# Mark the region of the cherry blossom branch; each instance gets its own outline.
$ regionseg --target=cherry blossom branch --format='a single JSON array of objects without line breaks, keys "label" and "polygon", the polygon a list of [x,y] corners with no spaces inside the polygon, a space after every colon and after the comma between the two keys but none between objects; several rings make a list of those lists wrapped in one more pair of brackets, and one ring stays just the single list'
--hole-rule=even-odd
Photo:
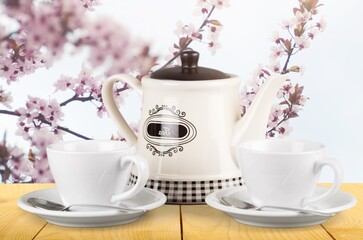
[{"label": "cherry blossom branch", "polygon": [[277,127],[279,127],[281,124],[289,119],[289,116],[292,111],[292,107],[293,105],[287,100],[285,96],[284,97],[285,100],[287,105],[288,105],[288,109],[281,120],[277,123],[275,127],[272,128],[266,132],[266,135],[269,135],[271,132],[276,131]]},{"label": "cherry blossom branch", "polygon": [[33,182],[33,179],[25,179],[23,174],[21,172],[17,171],[13,171],[13,168],[19,169],[19,167],[21,163],[25,156],[26,155],[22,152],[18,152],[18,151],[17,147],[12,146],[8,146],[6,138],[7,137],[7,133],[5,130],[2,141],[1,139],[0,142],[0,169],[1,183],[11,182],[12,183],[26,182],[27,183]]},{"label": "cherry blossom branch", "polygon": [[[49,182],[53,180],[48,167],[45,146],[50,143],[59,141],[61,132],[67,133],[83,139],[90,139],[90,138],[58,124],[62,125],[64,114],[61,107],[70,106],[72,102],[92,102],[97,108],[97,116],[102,117],[106,110],[102,101],[101,90],[103,77],[128,69],[141,75],[150,71],[151,67],[155,64],[157,57],[150,55],[148,43],[138,39],[131,38],[127,31],[114,31],[114,29],[125,29],[123,25],[109,18],[107,22],[103,19],[90,18],[86,17],[87,10],[93,10],[95,6],[100,5],[100,0],[63,0],[61,1],[16,1],[4,1],[3,14],[17,22],[19,27],[13,31],[9,32],[1,24],[0,29],[1,54],[0,59],[0,78],[5,80],[8,85],[18,81],[22,77],[44,67],[50,68],[55,61],[63,56],[65,44],[69,44],[76,49],[88,48],[90,52],[89,56],[84,62],[84,68],[90,67],[90,69],[85,69],[76,77],[63,77],[55,83],[56,90],[64,91],[68,90],[72,91],[71,95],[63,100],[51,99],[43,99],[29,95],[25,106],[11,111],[11,94],[0,88],[0,105],[4,105],[5,109],[0,109],[0,114],[14,116],[18,126],[16,134],[30,142],[32,147],[36,147],[36,156],[30,157],[19,148],[10,146],[5,146],[10,155],[0,159],[0,175],[2,181],[23,182],[30,178],[36,182]],[[120,93],[130,87],[123,85],[114,91],[116,99],[121,102],[124,96]],[[93,76],[92,67],[104,66],[104,73],[99,76]],[[136,54],[118,54],[123,51]],[[1,163],[5,164],[10,168],[2,167]],[[108,61],[112,64],[103,64]],[[0,149],[2,143],[0,138]]]},{"label": "cherry blossom branch", "polygon": [[283,119],[278,122],[276,126],[267,131],[266,133],[268,136],[271,132],[276,131],[278,126],[281,125],[281,124],[289,119],[289,116],[288,118],[290,111],[291,113],[291,107],[290,110],[287,114],[284,115]]},{"label": "cherry blossom branch", "polygon": [[[60,126],[57,126],[56,129],[61,130],[83,139],[88,140],[93,139],[91,138],[90,138],[74,131],[69,129],[69,128],[64,127]],[[8,115],[17,116],[19,117],[21,114],[15,111],[4,110],[0,110],[0,114],[4,114]],[[52,126],[51,122],[47,121],[44,117],[45,116],[40,115],[39,116],[34,119],[36,119],[40,121],[42,123],[46,124],[50,126]],[[37,125],[33,123],[36,127]]]},{"label": "cherry blossom branch", "polygon": [[[180,56],[183,51],[187,49],[187,48],[193,41],[193,39],[189,38],[188,40],[172,58],[159,69],[163,69],[165,68],[169,65],[176,59]],[[210,17],[215,8],[215,6],[213,5],[207,16],[199,28],[198,27],[198,32],[200,32],[206,24],[207,24]]]},{"label": "cherry blossom branch", "polygon": [[91,96],[85,97],[79,97],[78,95],[74,95],[73,97],[61,103],[60,104],[61,107],[65,106],[69,103],[75,101],[79,101],[83,102],[90,101],[94,99],[94,97],[90,95]]},{"label": "cherry blossom branch", "polygon": [[[80,138],[87,140],[90,140],[93,139],[88,137],[73,131],[68,128],[63,127],[61,126],[57,126],[56,129],[64,131]],[[37,119],[41,121],[41,123],[44,123],[50,126],[52,125],[49,121],[45,120],[43,116],[41,114]]]},{"label": "cherry blossom branch", "polygon": [[11,174],[11,170],[8,165],[7,162],[9,158],[9,151],[7,147],[6,146],[6,133],[5,131],[2,142],[0,140],[0,165],[3,169],[0,170],[0,174],[2,178],[0,182],[5,183],[8,178],[9,180],[9,178]]},{"label": "cherry blossom branch", "polygon": [[16,116],[20,116],[20,114],[14,111],[4,110],[0,110],[0,114],[3,114]]},{"label": "cherry blossom branch", "polygon": [[8,34],[2,38],[0,38],[0,42],[3,41],[7,40],[13,35],[21,32],[20,28],[19,30],[12,32]]},{"label": "cherry blossom branch", "polygon": [[[288,37],[281,36],[278,32],[273,34],[273,40],[276,45],[271,48],[272,52],[270,55],[271,63],[266,67],[269,69],[277,73],[284,74],[292,72],[303,72],[301,66],[289,66],[292,56],[305,49],[310,46],[310,41],[314,39],[319,33],[323,32],[326,26],[326,21],[322,18],[316,22],[314,18],[317,14],[317,8],[323,4],[318,4],[319,0],[299,0],[299,6],[294,8],[293,7],[294,18],[288,21],[283,21],[283,27],[287,32]],[[299,116],[298,113],[309,98],[303,95],[302,94],[304,87],[296,83],[294,87],[291,83],[285,83],[278,93],[279,98],[285,98],[279,105],[275,105],[270,115],[268,124],[269,128],[266,133],[268,137],[274,137],[275,133],[283,135],[292,130],[288,125],[288,120]],[[257,79],[261,79],[260,75],[264,76],[266,69],[260,68],[257,69]],[[285,56],[283,67],[280,69],[280,58]]]},{"label": "cherry blossom branch", "polygon": [[288,65],[293,52],[293,50],[296,46],[296,45],[295,43],[289,52],[285,63],[283,68],[281,72],[281,74],[286,74],[287,72]]},{"label": "cherry blossom branch", "polygon": [[129,89],[129,87],[127,83],[125,83],[123,87],[116,90],[117,93],[120,93],[121,92]]}]

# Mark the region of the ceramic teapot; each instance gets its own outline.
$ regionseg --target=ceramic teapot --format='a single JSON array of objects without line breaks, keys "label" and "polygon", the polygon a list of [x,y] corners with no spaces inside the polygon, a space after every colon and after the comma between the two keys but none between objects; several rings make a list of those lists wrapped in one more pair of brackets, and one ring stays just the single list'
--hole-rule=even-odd
[{"label": "ceramic teapot", "polygon": [[[102,95],[104,104],[110,116],[114,121],[123,137],[130,143],[136,145],[137,151],[147,159],[149,166],[149,180],[146,186],[163,192],[168,197],[168,203],[185,204],[195,204],[202,203],[207,194],[215,190],[242,184],[242,177],[236,158],[236,147],[241,141],[265,138],[266,128],[271,107],[279,89],[287,78],[287,75],[274,75],[265,81],[242,119],[239,94],[240,80],[238,76],[211,69],[198,66],[199,52],[187,51],[181,54],[182,66],[162,69],[143,77],[141,81],[128,74],[119,74],[109,77],[103,84]],[[135,89],[142,99],[141,123],[138,135],[134,133],[118,110],[113,97],[113,85],[118,81],[125,82]],[[134,183],[138,176],[132,175],[130,181]]]}]

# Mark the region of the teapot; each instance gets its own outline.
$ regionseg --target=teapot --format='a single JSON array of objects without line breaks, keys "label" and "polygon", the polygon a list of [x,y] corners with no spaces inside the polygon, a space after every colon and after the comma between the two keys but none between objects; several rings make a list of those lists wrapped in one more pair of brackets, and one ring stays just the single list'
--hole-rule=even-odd
[{"label": "teapot", "polygon": [[[242,177],[236,157],[236,146],[243,141],[265,138],[267,123],[272,104],[278,91],[288,76],[276,74],[268,78],[255,97],[242,119],[239,94],[240,80],[238,76],[233,74],[227,74],[217,70],[198,66],[199,53],[194,51],[186,51],[181,53],[181,66],[157,70],[139,80],[129,74],[116,74],[104,81],[102,91],[102,98],[109,116],[113,119],[123,137],[131,144],[135,144],[137,151],[149,162],[149,178],[146,187],[157,189],[167,195],[167,203],[184,204],[201,204],[209,193],[219,189],[242,185]],[[113,96],[113,85],[118,81],[123,81],[133,88],[142,98],[140,129],[136,136],[118,109]],[[130,184],[136,182],[137,176],[132,174]]]}]

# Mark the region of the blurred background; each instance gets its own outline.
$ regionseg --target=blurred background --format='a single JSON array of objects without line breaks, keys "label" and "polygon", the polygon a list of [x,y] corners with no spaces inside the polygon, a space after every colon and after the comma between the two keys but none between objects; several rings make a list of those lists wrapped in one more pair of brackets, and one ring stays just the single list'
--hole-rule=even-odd
[{"label": "blurred background", "polygon": [[[363,52],[362,48],[363,38],[362,28],[363,18],[363,1],[359,0],[340,1],[339,0],[319,1],[324,4],[319,10],[327,22],[327,29],[313,40],[309,48],[292,57],[292,65],[304,65],[304,75],[294,74],[299,83],[305,87],[304,94],[310,98],[300,113],[300,117],[289,120],[293,129],[288,138],[308,139],[322,142],[326,145],[328,155],[337,158],[345,169],[345,182],[363,182],[363,161],[360,150],[363,143],[362,137],[363,133],[363,78],[361,73]],[[292,17],[292,8],[297,5],[297,1],[285,0],[258,0],[250,1],[230,0],[230,7],[215,11],[211,19],[218,19],[223,25],[220,40],[222,47],[212,56],[203,43],[193,42],[190,46],[201,53],[200,65],[205,66],[240,75],[242,81],[248,80],[259,64],[268,64],[271,45],[271,36],[273,31],[281,31],[281,21]],[[164,60],[170,53],[169,48],[178,40],[174,32],[178,19],[186,24],[191,23],[198,27],[202,21],[202,16],[194,16],[196,0],[181,1],[161,1],[135,0],[133,1],[102,1],[102,6],[96,6],[95,11],[88,13],[94,17],[107,16],[116,19],[125,26],[133,37],[145,40],[151,44],[151,52],[161,56],[160,60]],[[81,52],[74,55],[66,54],[49,70],[41,69],[8,87],[14,98],[12,105],[16,108],[24,105],[28,95],[49,98],[54,92],[53,84],[62,73],[73,77],[79,74],[86,52]],[[96,116],[93,104],[75,103],[64,108],[65,118],[62,124],[88,136],[99,139],[109,139],[117,130],[107,115],[101,119]],[[17,128],[16,119],[12,116],[0,115],[0,134],[7,130],[8,142],[28,149],[30,144],[13,135]],[[136,124],[140,113],[141,101],[135,93],[129,92],[125,102],[121,109],[128,121]],[[324,182],[331,181],[332,173],[326,170],[320,180]],[[70,135],[66,135],[65,139],[76,139]],[[63,95],[57,93],[57,98]]]}]

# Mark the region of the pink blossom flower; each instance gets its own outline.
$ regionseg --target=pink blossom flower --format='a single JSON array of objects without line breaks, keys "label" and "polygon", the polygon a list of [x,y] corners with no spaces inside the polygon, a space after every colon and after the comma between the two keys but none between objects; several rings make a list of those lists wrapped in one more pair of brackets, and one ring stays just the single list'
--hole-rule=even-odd
[{"label": "pink blossom flower", "polygon": [[115,88],[114,89],[114,98],[117,105],[119,107],[125,104],[125,99],[128,95],[128,92],[126,91],[120,91],[117,89],[122,89],[124,85],[125,84],[118,82],[120,83],[117,83]]},{"label": "pink blossom flower", "polygon": [[[62,1],[61,4],[61,15],[66,16],[67,16],[67,27],[66,25],[67,30],[71,32],[77,29],[84,29],[87,24],[88,21],[89,23],[89,18],[87,18],[85,14],[88,10],[82,6],[82,2],[77,0],[76,1],[72,0],[73,1]],[[99,0],[94,1],[99,2]]]},{"label": "pink blossom flower", "polygon": [[247,87],[246,85],[242,87],[240,93],[240,103],[242,107],[248,107],[252,102],[255,96],[255,94],[248,91]]},{"label": "pink blossom flower", "polygon": [[304,10],[306,11],[300,12],[302,11],[296,11],[295,13],[296,21],[299,23],[304,23],[311,19],[312,15],[312,13],[308,11]]},{"label": "pink blossom flower", "polygon": [[309,47],[310,47],[310,43],[308,39],[303,36],[301,37],[295,37],[295,42],[299,49],[302,50],[300,49],[305,49]]},{"label": "pink blossom flower", "polygon": [[106,112],[107,114],[107,111],[103,103],[100,107],[97,107],[97,115],[100,119],[101,118],[103,117]]},{"label": "pink blossom flower", "polygon": [[199,16],[197,15],[208,14],[212,6],[207,0],[197,0],[197,4],[196,4],[197,6],[194,12],[194,15]]},{"label": "pink blossom flower", "polygon": [[287,136],[291,133],[292,129],[292,127],[290,126],[288,121],[285,121],[281,123],[277,128],[278,133],[280,137],[280,138],[286,136]]},{"label": "pink blossom flower", "polygon": [[[170,58],[171,59],[177,55],[180,49],[180,47],[178,45],[174,44],[173,47],[169,47],[168,49],[169,51],[167,52],[169,52],[167,56],[166,55],[165,59],[167,62]],[[174,60],[174,64],[179,66],[181,65],[181,61],[179,57]]]},{"label": "pink blossom flower", "polygon": [[[5,26],[1,24],[0,25],[0,39],[2,39],[7,38],[5,37],[9,34],[8,33]],[[1,53],[0,55],[1,57]]]},{"label": "pink blossom flower", "polygon": [[199,7],[205,7],[210,5],[210,2],[209,4],[207,0],[197,0],[196,2],[198,2],[195,4]]},{"label": "pink blossom flower", "polygon": [[84,94],[85,92],[86,94],[86,90],[84,86],[85,85],[80,84],[79,85],[74,88],[76,89],[74,89],[77,96],[83,96]]},{"label": "pink blossom flower", "polygon": [[54,134],[47,128],[43,127],[44,128],[34,128],[34,131],[31,137],[31,141],[32,145],[36,147],[39,151],[38,156],[40,156],[42,158],[46,158],[46,146],[52,143],[58,142],[60,140],[59,136],[58,136]]},{"label": "pink blossom flower", "polygon": [[275,32],[272,32],[271,36],[271,40],[277,44],[279,44],[281,42],[280,38],[281,40],[280,33],[277,31],[273,31]]},{"label": "pink blossom flower", "polygon": [[51,122],[51,126],[54,128],[56,128],[59,121],[63,120],[64,113],[62,112],[60,104],[58,103],[56,99],[52,99],[42,113],[46,118],[47,120]]},{"label": "pink blossom flower", "polygon": [[274,105],[270,113],[268,124],[268,128],[275,128],[279,122],[283,114],[283,110],[282,110],[280,105]]},{"label": "pink blossom flower", "polygon": [[28,101],[26,103],[26,107],[28,111],[30,111],[44,109],[46,105],[46,101],[37,97],[28,96]]},{"label": "pink blossom flower", "polygon": [[230,0],[210,0],[210,3],[218,9],[221,9],[225,7],[229,7],[230,6],[229,1]]},{"label": "pink blossom flower", "polygon": [[320,32],[317,28],[315,28],[311,29],[308,33],[308,37],[313,40]]},{"label": "pink blossom flower", "polygon": [[[37,28],[33,30],[28,32],[27,37],[27,45],[29,46],[36,47],[40,47],[44,42],[45,44],[46,40],[44,32],[44,26],[42,26],[46,23],[40,23],[38,28],[37,26]],[[36,24],[35,22],[34,25]]]},{"label": "pink blossom flower", "polygon": [[38,117],[40,115],[36,112],[34,112],[28,111],[28,109],[21,107],[17,109],[16,112],[20,114],[18,121],[19,122],[24,122],[22,121],[26,120],[28,124],[33,122],[34,118]]},{"label": "pink blossom flower", "polygon": [[325,19],[322,17],[320,19],[316,24],[316,25],[321,32],[325,31],[326,27],[327,27],[327,23]]},{"label": "pink blossom flower", "polygon": [[[260,63],[257,68],[252,71],[252,77],[254,78],[258,78],[255,80],[264,78],[269,75],[270,75],[268,71],[264,69],[264,68]],[[257,83],[256,81],[255,83]],[[258,85],[260,85],[259,83]]]},{"label": "pink blossom flower", "polygon": [[201,40],[202,36],[199,32],[194,25],[194,24],[191,23],[187,25],[183,25],[181,21],[178,21],[177,23],[177,27],[174,33],[180,37],[185,36],[183,37],[188,37],[194,40]]},{"label": "pink blossom flower", "polygon": [[10,153],[9,164],[12,171],[12,174],[16,174],[17,178],[21,178],[27,175],[31,175],[32,174],[34,170],[33,163],[27,159],[24,155],[23,151],[19,148],[17,147],[13,147],[11,148],[10,149]]},{"label": "pink blossom flower", "polygon": [[42,124],[44,123],[51,126],[53,133],[57,135],[58,131],[56,129],[58,125],[58,122],[62,120],[63,114],[60,104],[54,99],[49,100],[49,101],[42,99],[34,97],[28,96],[28,100],[26,103],[26,108],[20,107],[15,111],[20,115],[18,119],[18,130],[16,131],[16,135],[23,136],[24,139],[29,139],[30,136],[34,136],[36,129],[42,128]]},{"label": "pink blossom flower", "polygon": [[298,102],[298,103],[300,106],[304,106],[307,101],[308,100],[310,99],[306,96],[301,96]]},{"label": "pink blossom flower", "polygon": [[271,47],[271,51],[270,58],[273,60],[278,58],[284,55],[285,54],[285,50],[282,45],[278,44],[280,45],[274,45]]},{"label": "pink blossom flower", "polygon": [[[138,69],[139,75],[137,76],[144,76],[150,73],[150,69],[155,65],[156,58],[155,57],[148,54],[146,55],[145,55],[142,54],[135,58],[134,57],[134,62],[133,60],[132,64],[135,69]],[[148,48],[146,45],[145,48]]]},{"label": "pink blossom flower", "polygon": [[296,25],[297,21],[296,18],[291,18],[290,20],[286,20],[286,19],[281,22],[281,27],[286,30],[287,30],[292,27]]},{"label": "pink blossom flower", "polygon": [[[130,38],[129,32],[121,25],[109,18],[105,18],[97,22],[89,21],[85,27],[85,37],[78,39],[82,46],[90,47],[90,57],[89,61],[93,67],[103,66],[106,63],[111,63],[110,66],[107,66],[106,75],[109,75],[117,73],[130,71],[132,69],[133,71],[145,73],[145,66],[150,65],[150,62],[154,62],[157,59],[150,57],[148,44],[140,40]],[[107,22],[107,24],[102,24],[102,22]],[[138,69],[138,67],[142,67],[144,69]],[[82,89],[77,90],[81,93]],[[115,28],[119,31],[114,31]],[[146,61],[143,64],[142,61]]]},{"label": "pink blossom flower", "polygon": [[73,88],[74,84],[71,77],[63,75],[61,75],[59,79],[53,85],[56,89],[55,91],[61,90],[59,91],[65,91],[65,90]]},{"label": "pink blossom flower", "polygon": [[246,81],[246,86],[251,89],[249,89],[249,92],[252,93],[256,94],[260,88],[260,87],[262,83],[261,78],[257,76],[252,74],[251,78]]},{"label": "pink blossom flower", "polygon": [[18,128],[15,133],[15,135],[20,136],[25,140],[29,140],[30,136],[29,131],[30,131],[30,127],[23,122],[19,121],[17,124]]},{"label": "pink blossom flower", "polygon": [[219,37],[220,33],[223,28],[223,26],[209,25],[207,33],[208,33],[207,37],[209,41],[214,42],[218,42]]},{"label": "pink blossom flower", "polygon": [[281,70],[281,68],[280,61],[277,59],[273,60],[271,60],[269,65],[267,66],[271,71],[275,73],[279,73]]},{"label": "pink blossom flower", "polygon": [[290,94],[293,94],[295,92],[295,88],[293,87],[291,82],[287,82],[289,83],[285,83],[282,88],[278,91],[277,96],[279,98],[284,98],[282,97],[286,96]]},{"label": "pink blossom flower", "polygon": [[177,36],[184,35],[188,34],[188,33],[185,28],[188,25],[183,24],[182,21],[178,20],[176,23],[176,30],[175,28],[174,32]]},{"label": "pink blossom flower", "polygon": [[209,43],[208,48],[208,49],[211,53],[213,56],[217,51],[217,50],[221,48],[221,46],[220,42],[213,42],[213,41]]},{"label": "pink blossom flower", "polygon": [[34,170],[31,176],[33,179],[35,183],[47,183],[54,182],[54,180],[50,170],[49,164],[47,159],[45,158],[40,158],[42,159],[37,159],[34,163]]},{"label": "pink blossom flower", "polygon": [[291,112],[296,113],[296,114],[301,110],[301,106],[296,104],[293,104],[292,109],[291,107]]},{"label": "pink blossom flower", "polygon": [[[53,57],[58,56],[62,53],[63,46],[66,42],[65,29],[66,27],[62,21],[62,17],[59,13],[59,8],[62,8],[60,4],[55,6],[44,4],[39,4],[35,11],[33,11],[33,15],[30,19],[26,26],[27,30],[27,46],[38,47],[45,46],[49,57]],[[33,27],[36,26],[36,28]]]},{"label": "pink blossom flower", "polygon": [[11,82],[16,80],[16,76],[15,72],[19,70],[18,69],[17,64],[14,64],[12,60],[8,58],[0,58],[0,77],[7,79],[7,83],[10,84]]},{"label": "pink blossom flower", "polygon": [[13,99],[10,93],[11,92],[4,92],[6,91],[2,89],[2,86],[0,86],[0,103],[6,107],[10,109],[12,108],[10,104],[12,103]]},{"label": "pink blossom flower", "polygon": [[93,7],[100,5],[101,5],[101,1],[99,0],[81,0],[82,3],[85,8],[91,11],[93,11],[96,9]]},{"label": "pink blossom flower", "polygon": [[83,63],[81,71],[78,76],[78,77],[74,79],[74,83],[77,84],[88,86],[93,84],[95,80],[92,76],[92,72],[90,68],[87,68]]}]

